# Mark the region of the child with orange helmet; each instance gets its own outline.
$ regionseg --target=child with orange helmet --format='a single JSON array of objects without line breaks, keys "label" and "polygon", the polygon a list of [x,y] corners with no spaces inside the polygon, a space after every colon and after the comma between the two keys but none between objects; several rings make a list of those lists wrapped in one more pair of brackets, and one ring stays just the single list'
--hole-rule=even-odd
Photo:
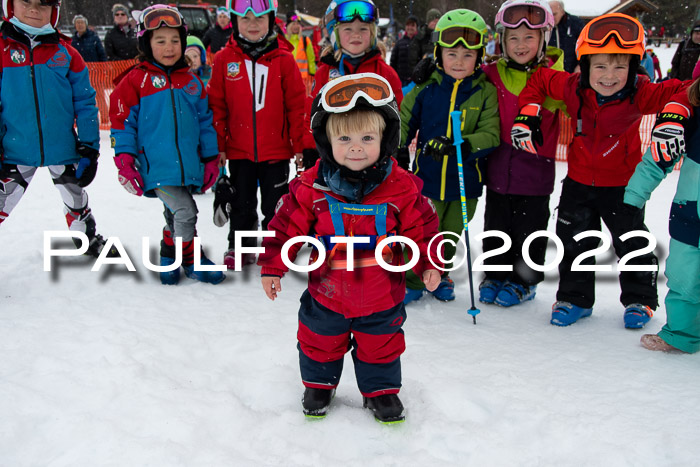
[{"label": "child with orange helmet", "polygon": [[[672,80],[653,85],[646,76],[636,74],[644,49],[644,31],[638,20],[623,14],[614,13],[601,16],[588,23],[578,38],[576,50],[582,72],[573,74],[545,68],[538,69],[519,96],[520,115],[516,119],[511,134],[514,145],[533,153],[537,144],[541,144],[540,109],[546,97],[564,101],[571,119],[574,135],[568,154],[568,175],[564,178],[555,233],[564,245],[563,261],[559,264],[559,284],[550,324],[566,327],[581,318],[591,315],[595,298],[595,257],[584,255],[599,245],[600,235],[580,235],[590,231],[601,231],[601,218],[612,235],[612,245],[618,257],[643,249],[648,243],[644,237],[634,236],[624,241],[620,238],[632,231],[645,230],[643,209],[637,209],[623,203],[625,188],[642,156],[639,128],[642,115],[659,112],[670,97],[686,85],[681,81]],[[650,319],[658,304],[656,285],[658,262],[652,251],[634,257],[627,263],[645,270],[620,272],[621,302],[625,308],[624,323],[626,328],[642,328]],[[575,262],[582,253],[585,257],[579,264]]]}]

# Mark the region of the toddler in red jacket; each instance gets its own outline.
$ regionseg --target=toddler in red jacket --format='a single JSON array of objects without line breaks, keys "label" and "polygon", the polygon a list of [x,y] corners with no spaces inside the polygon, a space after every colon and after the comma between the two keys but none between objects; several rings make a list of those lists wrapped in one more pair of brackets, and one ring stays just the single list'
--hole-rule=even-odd
[{"label": "toddler in red jacket", "polygon": [[[229,0],[227,4],[231,15],[233,31],[227,45],[216,54],[208,87],[209,103],[214,115],[214,127],[217,133],[221,162],[227,161],[231,181],[236,193],[231,205],[227,253],[223,259],[228,269],[240,270],[242,266],[256,262],[253,253],[235,252],[237,231],[253,231],[258,229],[258,186],[260,190],[260,205],[263,218],[261,224],[264,231],[274,214],[276,204],[288,190],[290,159],[296,156],[301,161],[306,89],[292,52],[294,47],[274,29],[277,0],[262,0],[254,2],[238,2]],[[255,247],[255,238],[243,238],[240,247]]]},{"label": "toddler in red jacket", "polygon": [[649,241],[633,231],[648,231],[644,223],[644,212],[623,203],[625,188],[642,156],[639,128],[642,115],[660,112],[671,96],[683,88],[684,84],[676,79],[653,85],[647,77],[636,74],[644,51],[644,31],[638,20],[623,14],[614,13],[601,16],[588,23],[579,37],[576,48],[577,57],[580,61],[581,74],[571,74],[546,68],[538,69],[519,96],[520,115],[516,118],[511,133],[514,146],[536,154],[535,144],[543,145],[539,113],[546,96],[563,101],[571,118],[574,135],[568,154],[568,173],[563,182],[555,233],[563,245],[563,259],[559,265],[559,286],[550,321],[552,325],[567,326],[591,314],[595,298],[595,270],[604,270],[605,266],[595,266],[595,251],[601,239],[601,219],[612,234],[612,247],[620,259],[631,253],[626,271],[620,261],[621,304],[625,307],[624,324],[626,328],[641,328],[649,321],[658,305],[656,282],[658,270],[658,258],[650,251],[643,252]]},{"label": "toddler in red jacket", "polygon": [[[290,184],[290,193],[283,197],[269,226],[276,236],[265,238],[259,263],[262,267],[262,285],[268,297],[273,300],[281,290],[280,279],[288,270],[281,258],[282,248],[287,241],[297,239],[287,254],[293,260],[306,238],[313,237],[316,248],[309,262],[318,266],[309,272],[308,289],[302,294],[299,314],[298,345],[302,380],[304,385],[303,410],[308,417],[325,417],[341,375],[344,355],[351,347],[357,381],[366,407],[372,410],[378,422],[392,423],[404,420],[403,406],[397,395],[401,386],[400,356],[405,348],[402,326],[406,318],[404,305],[405,273],[388,270],[404,263],[400,241],[386,243],[393,236],[402,236],[418,245],[410,264],[429,290],[434,290],[440,282],[439,263],[430,263],[438,251],[428,252],[429,241],[437,232],[437,217],[433,206],[420,192],[420,180],[399,167],[391,155],[399,144],[400,123],[397,105],[389,82],[378,75],[367,73],[343,77],[328,83],[314,100],[311,127],[320,155],[320,161]],[[354,248],[333,240],[355,238]]]}]

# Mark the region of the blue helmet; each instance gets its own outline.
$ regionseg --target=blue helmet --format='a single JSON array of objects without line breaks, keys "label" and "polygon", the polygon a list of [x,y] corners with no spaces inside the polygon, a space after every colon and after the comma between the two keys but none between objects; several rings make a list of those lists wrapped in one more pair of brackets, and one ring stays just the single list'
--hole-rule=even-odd
[{"label": "blue helmet", "polygon": [[322,19],[322,26],[326,28],[332,45],[334,50],[339,50],[338,38],[335,32],[335,28],[338,23],[351,22],[358,19],[366,23],[378,23],[379,17],[379,13],[373,1],[371,0],[333,0],[329,5]]}]

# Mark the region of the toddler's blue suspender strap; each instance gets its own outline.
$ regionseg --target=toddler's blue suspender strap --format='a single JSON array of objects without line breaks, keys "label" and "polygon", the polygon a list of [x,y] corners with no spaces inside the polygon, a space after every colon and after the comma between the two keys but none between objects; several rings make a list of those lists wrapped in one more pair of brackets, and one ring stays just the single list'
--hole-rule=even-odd
[{"label": "toddler's blue suspender strap", "polygon": [[375,220],[376,236],[369,235],[369,237],[383,236],[386,235],[386,220],[388,209],[387,203],[375,205],[354,204],[344,203],[324,193],[329,205],[329,210],[334,228],[335,236],[346,236],[342,214],[361,215],[370,215],[375,216]]}]

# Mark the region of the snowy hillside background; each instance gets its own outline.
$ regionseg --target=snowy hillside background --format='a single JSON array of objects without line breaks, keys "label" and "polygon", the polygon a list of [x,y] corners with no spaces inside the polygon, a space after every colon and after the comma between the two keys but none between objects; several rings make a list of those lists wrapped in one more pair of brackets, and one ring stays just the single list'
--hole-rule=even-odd
[{"label": "snowy hillside background", "polygon": [[[283,291],[274,303],[266,299],[260,286],[258,266],[228,276],[224,283],[213,286],[184,279],[178,287],[165,287],[141,263],[141,244],[143,236],[151,236],[153,262],[162,222],[161,202],[131,196],[118,185],[107,133],[103,131],[101,168],[88,193],[102,235],[119,237],[137,268],[136,274],[119,267],[91,273],[92,261],[86,258],[59,258],[52,273],[43,272],[43,231],[65,230],[61,201],[45,170],[39,171],[24,199],[0,231],[0,466],[310,466],[459,465],[488,466],[682,466],[697,465],[700,454],[700,355],[672,355],[647,351],[638,344],[642,332],[656,332],[666,320],[663,304],[645,331],[624,330],[616,273],[598,274],[594,315],[563,329],[548,324],[558,280],[554,270],[539,287],[536,299],[512,310],[482,304],[476,327],[468,316],[467,270],[456,271],[457,301],[445,305],[429,296],[408,307],[401,397],[408,411],[404,425],[380,426],[362,405],[349,358],[329,416],[323,421],[307,421],[301,413],[302,386],[297,364],[296,336],[298,300],[305,286],[304,276],[289,274],[283,281]],[[658,241],[662,272],[668,244],[667,217],[678,177],[675,172],[657,189],[647,207],[647,224]],[[199,196],[199,234],[209,255],[220,264],[226,245],[226,231],[212,225],[212,194]],[[472,238],[483,230],[483,198],[470,229]],[[668,68],[673,49],[657,49],[664,69]],[[659,275],[660,300],[666,295],[665,277]],[[557,182],[551,205],[556,207],[561,186]],[[565,176],[566,165],[558,163],[558,180]],[[482,246],[472,240],[475,255]]]}]

